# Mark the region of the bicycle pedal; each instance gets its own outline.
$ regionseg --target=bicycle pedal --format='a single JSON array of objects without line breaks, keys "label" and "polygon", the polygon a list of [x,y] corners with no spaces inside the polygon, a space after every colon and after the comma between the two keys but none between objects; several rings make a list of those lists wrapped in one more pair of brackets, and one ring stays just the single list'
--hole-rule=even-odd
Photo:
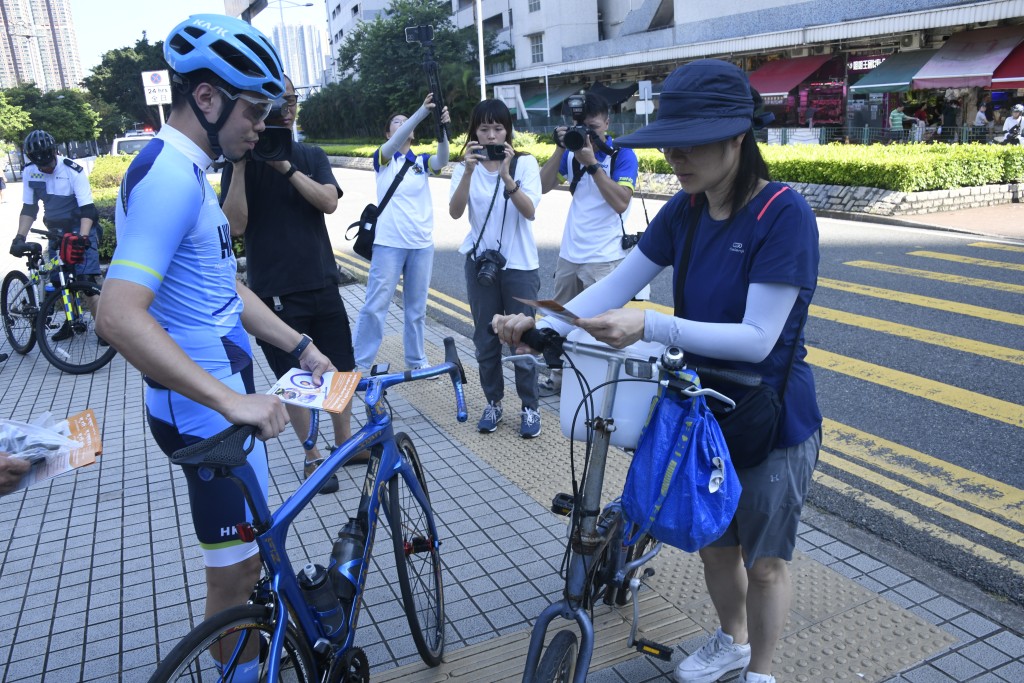
[{"label": "bicycle pedal", "polygon": [[550,510],[554,513],[565,516],[571,515],[574,505],[573,495],[567,493],[557,493],[553,499]]},{"label": "bicycle pedal", "polygon": [[653,656],[664,661],[670,661],[672,656],[673,649],[664,645],[644,639],[639,639],[634,646],[637,651],[643,654]]}]

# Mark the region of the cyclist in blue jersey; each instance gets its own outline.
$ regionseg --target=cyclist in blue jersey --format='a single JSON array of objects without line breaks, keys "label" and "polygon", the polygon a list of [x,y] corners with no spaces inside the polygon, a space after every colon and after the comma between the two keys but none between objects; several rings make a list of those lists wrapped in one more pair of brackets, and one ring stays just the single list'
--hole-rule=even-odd
[{"label": "cyclist in blue jersey", "polygon": [[[253,148],[273,100],[283,94],[281,62],[267,37],[244,22],[222,15],[195,15],[175,28],[164,43],[164,55],[172,71],[173,96],[171,116],[156,138],[140,152],[125,174],[118,197],[116,220],[118,244],[107,277],[98,322],[99,332],[145,375],[147,417],[155,439],[165,453],[217,433],[230,423],[256,425],[263,440],[277,436],[287,426],[288,416],[278,397],[254,393],[252,358],[248,334],[291,352],[316,379],[335,366],[305,337],[286,325],[237,279],[228,223],[205,175],[215,158],[237,159]],[[246,520],[247,510],[239,489],[227,480],[202,481],[195,471],[185,468],[195,529],[203,551],[207,582],[206,615],[246,601],[261,569],[256,543],[243,543],[234,526]],[[267,484],[266,450],[260,441],[248,458]]]}]

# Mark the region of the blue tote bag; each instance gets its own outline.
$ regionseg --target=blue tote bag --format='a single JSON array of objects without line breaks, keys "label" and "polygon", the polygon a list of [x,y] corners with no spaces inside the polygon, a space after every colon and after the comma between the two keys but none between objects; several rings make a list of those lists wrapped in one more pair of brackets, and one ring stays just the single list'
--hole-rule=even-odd
[{"label": "blue tote bag", "polygon": [[[658,540],[688,552],[696,551],[720,537],[733,519],[740,496],[741,488],[720,428],[703,396],[689,397],[662,387],[652,402],[652,407],[628,472],[621,501],[625,517],[636,526],[627,544],[635,542],[641,534],[648,533]],[[696,373],[685,370],[675,373],[679,378],[700,387]]]}]

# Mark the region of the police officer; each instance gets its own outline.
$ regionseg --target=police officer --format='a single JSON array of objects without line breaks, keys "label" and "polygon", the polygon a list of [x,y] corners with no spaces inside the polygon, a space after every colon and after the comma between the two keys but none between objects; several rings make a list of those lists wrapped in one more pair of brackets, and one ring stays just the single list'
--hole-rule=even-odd
[{"label": "police officer", "polygon": [[[98,214],[94,204],[88,177],[81,165],[57,155],[57,145],[53,136],[43,130],[34,130],[25,138],[23,152],[30,162],[23,170],[23,206],[19,220],[18,232],[12,243],[10,253],[20,258],[28,252],[25,242],[26,236],[38,213],[38,205],[41,200],[44,208],[44,225],[51,231],[58,231],[63,235],[73,235],[67,239],[73,258],[64,260],[75,264],[75,277],[96,282],[100,273],[98,254]],[[60,240],[50,239],[50,257],[55,256],[61,244]],[[70,337],[70,329],[62,329],[53,338],[58,342],[62,334]],[[88,301],[89,309],[94,309],[96,301]]]}]

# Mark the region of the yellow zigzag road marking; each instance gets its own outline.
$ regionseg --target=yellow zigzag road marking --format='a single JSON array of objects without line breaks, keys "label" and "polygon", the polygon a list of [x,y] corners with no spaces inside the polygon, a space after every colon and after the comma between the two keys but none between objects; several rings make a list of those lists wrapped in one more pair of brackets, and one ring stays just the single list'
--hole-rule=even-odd
[{"label": "yellow zigzag road marking", "polygon": [[865,506],[893,517],[910,527],[923,532],[934,538],[964,551],[974,556],[1019,575],[1024,573],[1024,563],[1009,559],[1003,554],[951,532],[934,524],[921,520],[912,513],[898,508],[880,499],[821,472],[816,472],[814,476],[815,483],[826,487]]},{"label": "yellow zigzag road marking", "polygon": [[936,309],[941,311],[985,319],[991,321],[1024,326],[1024,315],[1010,313],[994,309],[970,305],[942,299],[918,295],[865,285],[834,280],[827,278],[819,278],[818,286],[865,296],[869,296],[923,307]]},{"label": "yellow zigzag road marking", "polygon": [[921,377],[815,348],[807,348],[807,360],[817,366],[882,386],[1014,426],[1024,428],[1024,406]]},{"label": "yellow zigzag road marking", "polygon": [[1024,350],[1020,350],[996,345],[947,334],[878,319],[812,305],[811,312],[817,318],[901,337],[1015,364],[1024,365]]},{"label": "yellow zigzag road marking", "polygon": [[923,257],[985,267],[1001,268],[1011,270],[1020,271],[1024,271],[1024,264],[1019,264],[957,255],[938,252],[926,251],[918,251],[908,252],[908,255]]},{"label": "yellow zigzag road marking", "polygon": [[910,268],[867,261],[851,261],[843,264],[848,266],[857,267],[895,274],[922,278],[940,281],[947,283],[978,287],[1014,293],[1024,294],[1024,285],[1020,285],[995,281]]},{"label": "yellow zigzag road marking", "polygon": [[1024,253],[1024,246],[1017,246],[999,243],[981,242],[976,242],[966,245],[970,247],[983,248],[998,250],[1009,251],[1013,252]]},{"label": "yellow zigzag road marking", "polygon": [[[844,456],[897,475],[926,489],[964,503],[1015,524],[1024,526],[1024,491],[996,480],[928,455],[905,446],[859,430],[826,418],[823,422],[823,443],[825,447]],[[882,486],[875,478],[870,480]]]}]

